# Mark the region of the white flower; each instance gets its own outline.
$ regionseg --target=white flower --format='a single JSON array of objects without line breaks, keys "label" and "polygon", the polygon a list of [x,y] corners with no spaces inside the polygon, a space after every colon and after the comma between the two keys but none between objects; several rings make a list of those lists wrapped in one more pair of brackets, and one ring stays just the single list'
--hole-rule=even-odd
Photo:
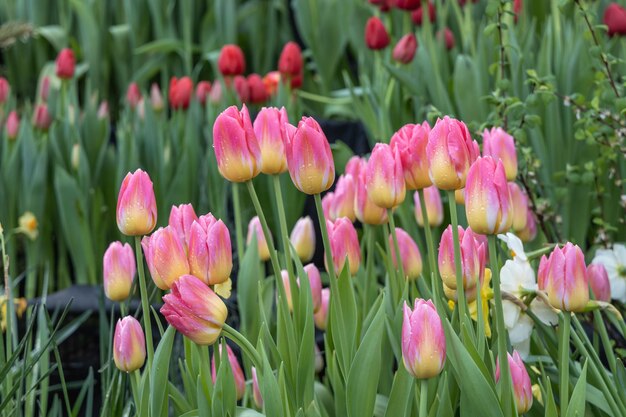
[{"label": "white flower", "polygon": [[626,246],[623,244],[615,244],[612,249],[598,249],[592,262],[594,264],[600,264],[604,266],[608,274],[611,290],[611,298],[626,304]]},{"label": "white flower", "polygon": [[507,260],[502,268],[500,272],[501,290],[512,294],[518,297],[521,297],[523,290],[535,290],[537,286],[534,271],[529,262],[522,260],[517,256],[512,260]]},{"label": "white flower", "polygon": [[522,241],[514,234],[510,232],[504,234],[499,234],[498,238],[506,243],[509,249],[512,253],[514,260],[518,259],[522,261],[527,262],[528,260],[524,250]]}]

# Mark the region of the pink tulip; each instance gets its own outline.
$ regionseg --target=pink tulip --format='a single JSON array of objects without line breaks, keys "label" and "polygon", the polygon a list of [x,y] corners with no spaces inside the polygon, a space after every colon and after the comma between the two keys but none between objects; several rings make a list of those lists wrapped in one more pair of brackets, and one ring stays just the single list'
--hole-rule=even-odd
[{"label": "pink tulip", "polygon": [[164,304],[160,310],[168,322],[181,333],[198,345],[211,345],[216,341],[220,334],[227,315],[227,308],[223,301],[202,281],[192,275],[183,275],[172,285],[171,292],[163,297]]},{"label": "pink tulip", "polygon": [[354,206],[355,202],[355,186],[353,177],[349,174],[345,174],[340,176],[337,182],[331,203],[330,214],[331,219],[336,219],[342,217],[346,217],[353,221],[356,219]]},{"label": "pink tulip", "polygon": [[[284,290],[285,290],[286,300],[289,311],[292,312],[293,310],[293,300],[291,290],[291,285],[289,277],[288,271],[284,270],[281,270],[281,278]],[[299,287],[299,283],[298,281],[298,285]]]},{"label": "pink tulip", "polygon": [[262,409],[263,405],[263,400],[261,392],[259,386],[256,369],[253,365],[251,368],[253,391],[253,399],[255,404],[257,408]]},{"label": "pink tulip", "polygon": [[12,110],[8,115],[5,127],[6,131],[7,138],[10,140],[15,140],[18,136],[20,125],[20,119],[16,111]]},{"label": "pink tulip", "polygon": [[131,109],[136,109],[139,104],[142,100],[142,95],[138,85],[134,82],[129,85],[126,95],[126,100]]},{"label": "pink tulip", "polygon": [[[442,224],[444,214],[442,201],[440,193],[436,186],[431,186],[423,189],[424,198],[429,225],[432,227],[436,227]],[[418,192],[415,192],[414,196],[415,212],[415,217],[418,224],[423,227],[424,223]]]},{"label": "pink tulip", "polygon": [[40,86],[40,98],[42,102],[47,102],[49,94],[50,86],[50,77],[45,75],[42,79]]},{"label": "pink tulip", "polygon": [[626,8],[625,8],[616,2],[611,2],[606,8],[604,12],[603,18],[603,22],[608,28],[608,34],[611,38],[616,35],[618,36],[622,36],[626,35]]},{"label": "pink tulip", "polygon": [[279,174],[287,171],[287,163],[285,147],[288,140],[286,124],[289,124],[287,112],[283,106],[280,110],[273,107],[267,108],[263,107],[258,114],[254,122],[254,131],[259,143],[261,154],[261,172],[268,174]]},{"label": "pink tulip", "polygon": [[327,326],[328,314],[328,310],[330,295],[330,288],[323,288],[321,291],[321,300],[320,307],[314,314],[314,320],[317,327],[321,330],[326,330]]},{"label": "pink tulip", "polygon": [[129,297],[136,270],[135,258],[132,247],[128,243],[124,244],[116,241],[111,243],[105,252],[103,259],[103,279],[105,295],[112,301],[122,301]]},{"label": "pink tulip", "polygon": [[235,106],[229,107],[218,116],[213,127],[213,144],[219,172],[223,177],[232,182],[245,182],[259,175],[261,162],[261,153],[247,108],[244,104],[240,112]]},{"label": "pink tulip", "polygon": [[61,79],[69,79],[73,78],[76,64],[74,54],[72,50],[68,48],[63,48],[59,53],[56,59],[56,75]]},{"label": "pink tulip", "polygon": [[118,320],[115,329],[113,344],[113,354],[114,362],[119,370],[129,373],[139,369],[143,366],[146,357],[145,340],[144,334],[140,324],[133,316],[127,316],[122,319]]},{"label": "pink tulip", "polygon": [[0,77],[0,105],[4,104],[8,100],[10,93],[10,85],[7,79],[3,77]]},{"label": "pink tulip", "polygon": [[517,175],[518,164],[517,159],[516,150],[513,137],[507,133],[501,128],[497,127],[490,130],[485,129],[483,133],[483,156],[490,156],[496,160],[500,159],[504,165],[507,181],[514,181]]},{"label": "pink tulip", "polygon": [[327,220],[327,225],[334,267],[338,275],[343,270],[346,260],[349,262],[350,274],[354,276],[357,272],[360,265],[361,253],[358,239],[356,231],[352,223],[348,218],[343,217],[338,219],[334,222]]},{"label": "pink tulip", "polygon": [[426,148],[427,158],[430,164],[429,169],[430,177],[434,185],[443,190],[456,190],[464,187],[469,168],[479,155],[478,144],[472,140],[466,125],[460,121],[446,116],[442,119],[438,119],[430,133],[428,143]]},{"label": "pink tulip", "polygon": [[125,235],[132,236],[146,235],[154,229],[157,218],[156,202],[152,182],[148,174],[140,169],[132,173],[128,173],[122,182],[118,196],[117,211],[116,209],[118,229]]},{"label": "pink tulip", "polygon": [[[507,353],[508,361],[514,393],[517,410],[517,413],[521,415],[527,412],[532,407],[533,399],[531,381],[524,364],[518,352],[514,350],[513,355]],[[497,383],[500,378],[500,367],[499,358],[496,359],[496,368],[495,379]]]},{"label": "pink tulip", "polygon": [[397,149],[399,153],[407,189],[411,190],[420,189],[430,186],[432,182],[429,176],[429,165],[426,150],[429,138],[430,126],[425,120],[422,124],[408,124],[404,126],[393,135],[390,142],[390,146],[394,151]]},{"label": "pink tulip", "polygon": [[[228,360],[234,379],[236,390],[236,399],[241,400],[245,394],[246,380],[242,369],[236,356],[228,344],[226,347]],[[215,354],[219,354],[222,360],[222,345],[219,344],[218,353],[214,352],[211,362],[211,376],[214,385],[217,378]]]},{"label": "pink tulip", "polygon": [[417,379],[427,379],[438,375],[442,370],[445,363],[446,353],[446,342],[442,322],[431,300],[416,299],[413,312],[405,302],[403,310],[404,314],[402,329],[402,352],[403,362],[408,372]]},{"label": "pink tulip", "polygon": [[195,94],[196,98],[201,105],[204,106],[210,93],[211,89],[211,83],[208,81],[199,81],[196,87]]},{"label": "pink tulip", "polygon": [[526,228],[528,216],[528,206],[529,202],[527,196],[517,184],[509,181],[508,186],[511,197],[512,205],[512,215],[513,215],[511,228],[516,233],[518,233]]},{"label": "pink tulip", "polygon": [[180,241],[187,252],[191,233],[191,227],[194,221],[199,220],[191,204],[182,204],[178,206],[172,206],[169,218],[168,225],[175,229],[178,235]]},{"label": "pink tulip", "polygon": [[587,275],[589,283],[594,295],[595,299],[601,301],[610,302],[611,298],[611,289],[607,271],[602,264],[592,264],[587,267]]},{"label": "pink tulip", "polygon": [[109,116],[109,109],[108,102],[106,101],[102,101],[99,106],[97,112],[97,116],[99,120],[107,119]]},{"label": "pink tulip", "polygon": [[365,224],[378,225],[386,223],[388,219],[387,214],[387,210],[375,204],[370,197],[366,185],[366,178],[367,174],[366,169],[367,164],[363,160],[363,166],[359,174],[355,189],[355,215],[358,220]]},{"label": "pink tulip", "polygon": [[579,247],[569,242],[562,248],[557,246],[547,259],[545,255],[541,258],[538,271],[538,288],[546,292],[550,303],[554,308],[570,312],[581,312],[587,304],[589,300],[589,295],[587,271],[582,250]]},{"label": "pink tulip", "polygon": [[[411,280],[417,279],[422,274],[422,258],[418,247],[414,240],[407,232],[400,228],[396,227],[395,229],[399,248],[401,261],[406,279]],[[391,250],[391,256],[395,268],[398,268],[397,261],[397,256],[395,250],[395,245],[392,236],[389,236],[389,242]]]},{"label": "pink tulip", "polygon": [[322,286],[321,277],[320,273],[318,269],[315,265],[311,263],[304,266],[304,271],[306,272],[308,279],[311,292],[314,312],[318,312],[321,307],[322,303]]},{"label": "pink tulip", "polygon": [[316,243],[316,239],[313,222],[309,216],[299,219],[296,223],[292,231],[290,238],[291,243],[295,249],[298,256],[302,262],[308,262],[312,259],[315,252]]},{"label": "pink tulip", "polygon": [[354,155],[350,158],[347,163],[344,170],[344,175],[351,175],[355,181],[358,177],[362,169],[365,169],[366,163],[364,159],[359,156]]},{"label": "pink tulip", "polygon": [[221,220],[216,220],[210,213],[193,222],[189,242],[189,248],[188,257],[191,274],[197,277],[207,284],[212,285],[223,283],[229,279],[232,269],[232,249],[229,230]]},{"label": "pink tulip", "polygon": [[175,229],[170,226],[157,229],[152,235],[144,237],[141,242],[148,266],[153,280],[157,287],[164,290],[169,289],[173,284],[177,280],[183,275],[190,273],[189,263],[182,243]]},{"label": "pink tulip", "polygon": [[[460,226],[458,226],[459,239],[461,254],[461,265],[463,285],[464,289],[474,288],[484,272],[485,260],[485,248],[484,244],[477,241],[469,228],[465,230]],[[454,245],[452,229],[452,224],[445,229],[442,235],[439,248],[438,259],[439,272],[444,284],[449,288],[455,290],[457,289],[455,261],[454,254]]]},{"label": "pink tulip", "polygon": [[47,104],[38,104],[35,109],[33,116],[33,123],[34,127],[43,131],[47,131],[52,123],[52,118],[49,112]]},{"label": "pink tulip", "polygon": [[417,40],[413,32],[405,35],[398,41],[393,50],[392,55],[394,60],[403,64],[407,64],[411,62],[415,55],[417,48]]},{"label": "pink tulip", "polygon": [[374,148],[367,164],[366,175],[366,186],[369,197],[378,206],[388,209],[396,207],[404,201],[406,190],[405,180],[399,151],[396,147],[395,152],[388,144],[377,143]]},{"label": "pink tulip", "polygon": [[266,261],[270,259],[270,254],[268,244],[261,225],[260,220],[256,215],[250,222],[248,227],[247,242],[248,246],[252,241],[253,236],[256,236],[259,257],[261,261]]},{"label": "pink tulip", "polygon": [[287,144],[287,159],[289,172],[294,185],[301,191],[307,194],[318,194],[329,189],[333,184],[335,176],[334,162],[329,143],[319,124],[312,117],[303,117]]},{"label": "pink tulip", "polygon": [[517,232],[518,237],[524,242],[531,242],[536,237],[537,233],[537,227],[535,217],[530,207],[526,211],[527,215],[526,226],[522,231]]},{"label": "pink tulip", "polygon": [[333,207],[334,203],[334,192],[327,192],[322,199],[322,208],[324,215],[325,219],[333,221],[337,219],[334,215],[334,211]]},{"label": "pink tulip", "polygon": [[150,100],[152,107],[155,112],[160,112],[164,107],[164,103],[162,94],[158,84],[156,83],[152,83],[150,91]]},{"label": "pink tulip", "polygon": [[478,158],[471,167],[467,176],[467,181],[465,189],[465,205],[467,221],[474,232],[482,234],[497,234],[506,232],[510,229],[513,221],[513,210],[512,201],[502,161],[496,161],[489,156]]}]

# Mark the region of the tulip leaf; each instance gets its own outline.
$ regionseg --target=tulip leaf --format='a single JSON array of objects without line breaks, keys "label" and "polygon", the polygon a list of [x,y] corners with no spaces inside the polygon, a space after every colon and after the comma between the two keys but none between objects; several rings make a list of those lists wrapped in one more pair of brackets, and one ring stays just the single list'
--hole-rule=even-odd
[{"label": "tulip leaf", "polygon": [[260,413],[255,410],[248,408],[241,407],[237,407],[235,413],[235,417],[264,417],[264,415]]},{"label": "tulip leaf", "polygon": [[582,417],[585,415],[586,389],[587,385],[586,381],[587,367],[588,362],[586,360],[582,370],[582,371],[572,393],[569,404],[567,408],[566,417]]},{"label": "tulip leaf", "polygon": [[395,374],[391,391],[387,407],[384,416],[387,417],[396,417],[409,416],[411,409],[411,402],[413,395],[414,378],[407,372],[404,366],[399,365],[398,369]]},{"label": "tulip leaf", "polygon": [[152,417],[167,416],[168,412],[168,404],[167,385],[163,382],[168,380],[170,361],[174,338],[176,334],[175,328],[169,325],[157,347],[154,357],[150,375],[151,379],[150,388],[150,414]]}]

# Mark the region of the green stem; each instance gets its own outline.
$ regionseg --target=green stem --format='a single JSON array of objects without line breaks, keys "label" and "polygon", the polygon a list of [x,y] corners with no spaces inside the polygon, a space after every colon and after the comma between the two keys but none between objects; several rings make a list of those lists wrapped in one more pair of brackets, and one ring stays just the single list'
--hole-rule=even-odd
[{"label": "green stem", "polygon": [[364,284],[363,309],[364,312],[368,310],[369,302],[369,289],[373,282],[376,278],[372,270],[373,266],[374,256],[374,228],[369,225],[364,224],[365,231],[366,235],[366,274],[367,278]]},{"label": "green stem", "polygon": [[242,350],[250,359],[258,371],[263,372],[263,362],[261,356],[248,339],[235,329],[225,323],[222,330],[224,336],[228,338],[238,345]]},{"label": "green stem", "polygon": [[334,267],[331,248],[330,243],[328,232],[326,225],[326,220],[324,216],[320,194],[315,194],[314,196],[318,218],[319,220],[322,237],[325,253],[328,273],[331,280],[331,285],[334,285],[334,281],[336,277],[336,273]]},{"label": "green stem", "polygon": [[427,405],[428,397],[428,379],[420,379],[420,389],[419,412],[419,417],[427,417],[428,415]]},{"label": "green stem", "polygon": [[140,236],[136,236],[135,238],[136,260],[139,279],[140,293],[141,297],[142,313],[146,336],[146,345],[147,349],[148,365],[145,372],[149,372],[152,367],[152,364],[154,352],[153,345],[151,321],[150,317],[151,315],[149,307],[149,303],[146,280],[144,270],[143,257],[141,247],[141,240]]},{"label": "green stem", "polygon": [[399,272],[403,283],[405,279],[406,281],[406,276],[403,268],[402,259],[397,238],[395,223],[393,215],[392,209],[387,209],[388,215],[390,232],[393,242],[395,254],[397,265],[397,269]]},{"label": "green stem", "polygon": [[463,283],[461,259],[460,245],[458,229],[458,218],[454,190],[449,190],[448,193],[449,206],[451,218],[454,248],[455,270],[456,277],[459,319],[461,324],[465,324],[468,330],[470,332],[472,328],[471,323],[467,322],[468,309],[464,291]]},{"label": "green stem", "polygon": [[[14,342],[17,346],[17,332],[14,330],[12,320],[15,314],[14,310],[14,305],[12,291],[12,284],[9,271],[9,259],[6,253],[6,246],[4,233],[0,224],[0,242],[2,253],[3,270],[4,276],[5,294],[7,306],[6,311],[6,355],[7,361],[12,355]],[[11,374],[7,374],[8,386],[10,385]]]},{"label": "green stem", "polygon": [[425,233],[428,256],[429,269],[431,277],[431,291],[433,292],[433,296],[437,309],[440,314],[444,311],[441,302],[442,284],[440,279],[438,279],[437,272],[437,265],[435,255],[434,243],[426,207],[424,190],[417,190],[422,214],[424,233]]},{"label": "green stem", "polygon": [[560,358],[560,397],[561,413],[563,416],[567,412],[569,397],[569,354],[570,352],[569,347],[570,337],[571,313],[563,310],[560,334],[559,352]]},{"label": "green stem", "polygon": [[128,375],[131,383],[131,388],[133,397],[135,404],[137,415],[141,415],[140,409],[141,405],[139,387],[140,370],[136,370]]},{"label": "green stem", "polygon": [[236,242],[238,258],[238,262],[241,263],[244,255],[244,244],[242,224],[241,210],[239,192],[239,183],[232,183],[232,193],[235,222],[236,236]]},{"label": "green stem", "polygon": [[505,410],[510,409],[509,405],[511,400],[511,388],[510,369],[508,364],[507,347],[507,334],[505,329],[501,289],[499,273],[498,254],[496,244],[496,235],[489,235],[488,239],[490,262],[493,282],[494,300],[496,315],[498,357],[500,362],[502,391],[501,392],[501,400]]},{"label": "green stem", "polygon": [[606,326],[602,317],[602,313],[599,311],[594,311],[593,313],[595,326],[600,336],[607,360],[609,364],[609,367],[613,375],[617,375],[617,371],[615,355],[606,329]]},{"label": "green stem", "polygon": [[274,271],[275,277],[277,281],[281,280],[281,271],[272,237],[261,205],[251,180],[246,182],[246,184],[254,206],[260,221],[265,238],[268,245],[271,263]]},{"label": "green stem", "polygon": [[293,277],[293,268],[291,260],[291,256],[290,243],[287,225],[281,188],[280,183],[280,179],[278,175],[273,175],[272,177],[278,212],[284,253],[286,268],[290,277]]}]

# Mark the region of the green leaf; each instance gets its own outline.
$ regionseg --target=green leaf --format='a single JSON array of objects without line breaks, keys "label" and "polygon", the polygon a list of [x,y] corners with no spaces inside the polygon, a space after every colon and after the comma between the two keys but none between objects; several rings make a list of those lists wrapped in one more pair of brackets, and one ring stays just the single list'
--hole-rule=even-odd
[{"label": "green leaf", "polygon": [[585,417],[586,388],[586,384],[587,362],[586,360],[581,374],[577,382],[571,397],[569,404],[567,408],[566,417]]},{"label": "green leaf", "polygon": [[59,51],[67,46],[67,31],[63,27],[55,25],[51,25],[47,26],[44,26],[37,28],[36,32],[47,40],[53,46],[55,50]]},{"label": "green leaf", "polygon": [[175,327],[169,326],[159,343],[154,356],[150,377],[150,414],[152,417],[167,416],[168,410],[168,405],[167,384],[164,382],[169,380],[169,369],[173,343],[176,332]]},{"label": "green leaf", "polygon": [[399,364],[398,369],[395,374],[387,408],[384,417],[396,417],[409,416],[411,409],[411,400],[413,396],[414,378],[408,373],[403,365]]}]

